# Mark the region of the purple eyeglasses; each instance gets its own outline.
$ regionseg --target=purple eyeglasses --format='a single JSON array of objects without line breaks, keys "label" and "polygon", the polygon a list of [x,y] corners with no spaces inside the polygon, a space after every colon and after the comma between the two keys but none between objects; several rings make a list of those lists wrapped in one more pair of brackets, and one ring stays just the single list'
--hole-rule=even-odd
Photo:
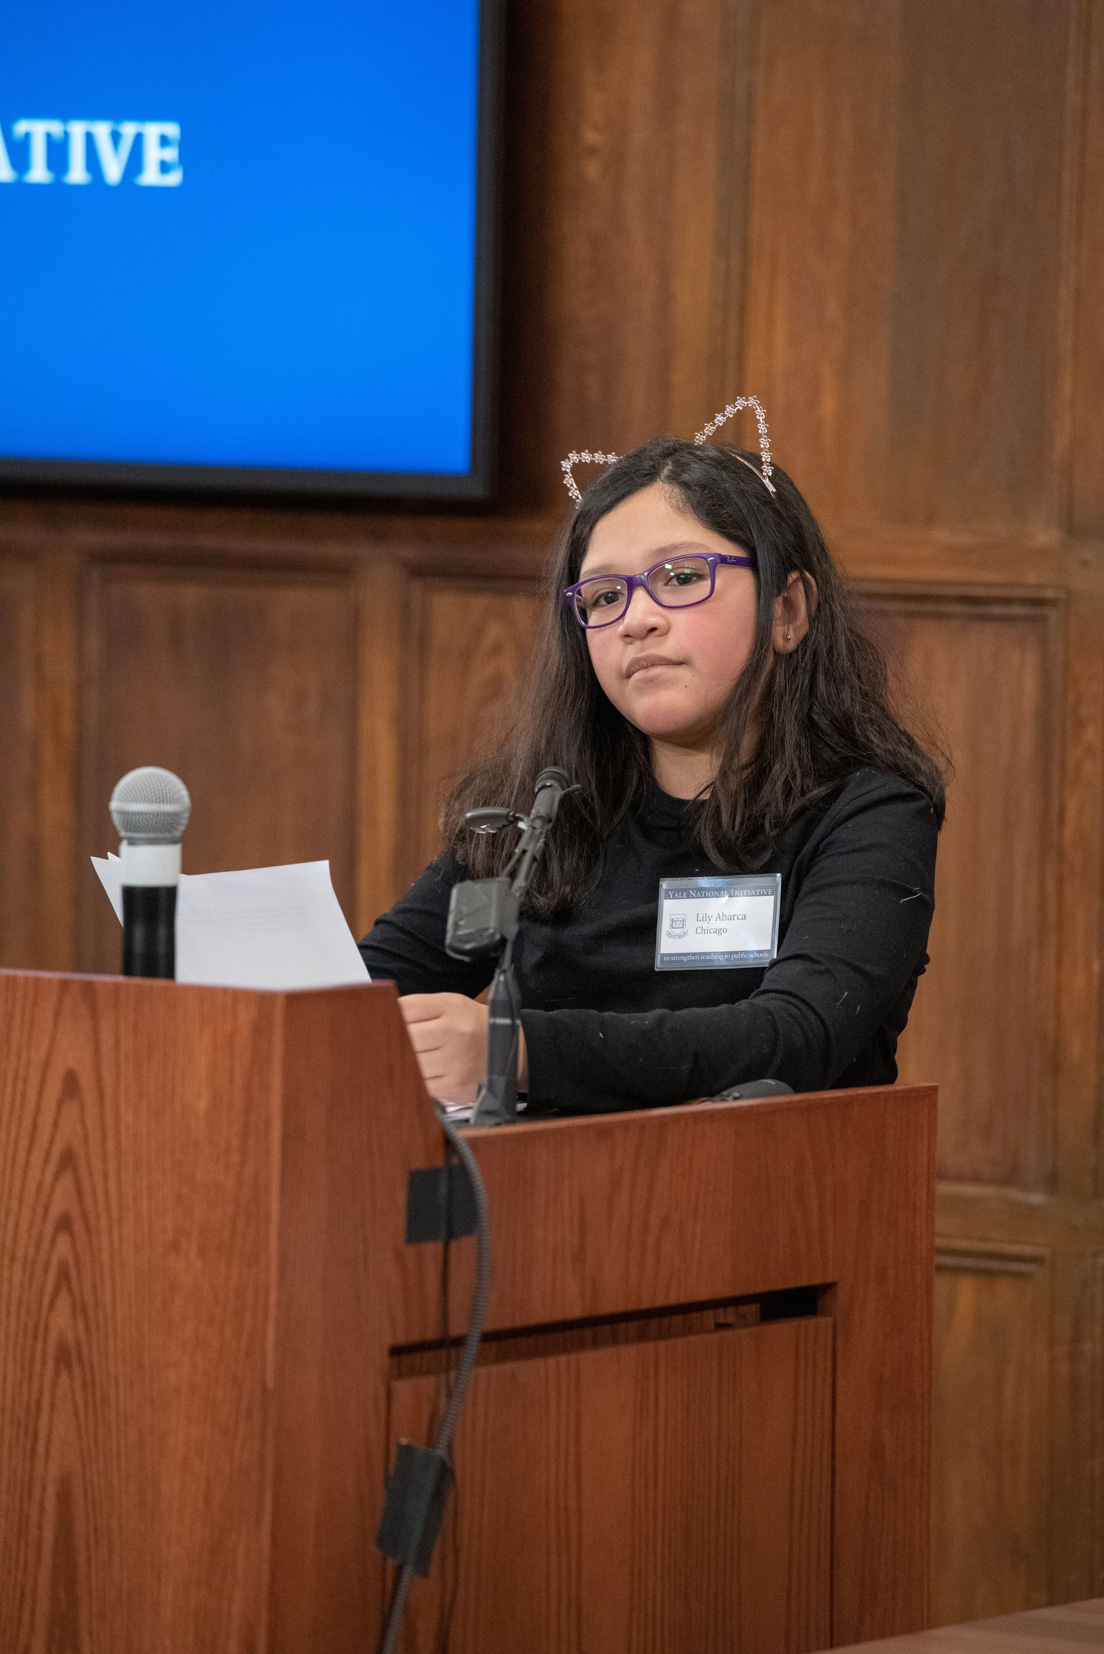
[{"label": "purple eyeglasses", "polygon": [[689,607],[705,602],[714,594],[717,564],[756,568],[755,558],[745,555],[711,553],[691,554],[662,561],[639,574],[593,576],[563,588],[562,598],[582,627],[594,629],[612,624],[624,617],[637,587],[643,587],[658,605],[669,608]]}]

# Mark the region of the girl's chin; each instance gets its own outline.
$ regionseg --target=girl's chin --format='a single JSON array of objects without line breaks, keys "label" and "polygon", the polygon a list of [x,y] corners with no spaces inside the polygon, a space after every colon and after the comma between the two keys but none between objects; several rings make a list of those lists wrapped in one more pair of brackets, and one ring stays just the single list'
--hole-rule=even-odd
[{"label": "girl's chin", "polygon": [[685,695],[666,693],[657,685],[645,693],[642,684],[635,694],[624,697],[619,709],[628,722],[649,738],[679,746],[694,747],[709,743],[710,732],[715,726],[719,709],[703,709],[699,704],[688,704]]},{"label": "girl's chin", "polygon": [[629,720],[642,733],[651,740],[674,746],[691,749],[707,749],[711,744],[711,725],[698,720],[692,721],[674,716],[666,718],[651,716],[638,716]]}]

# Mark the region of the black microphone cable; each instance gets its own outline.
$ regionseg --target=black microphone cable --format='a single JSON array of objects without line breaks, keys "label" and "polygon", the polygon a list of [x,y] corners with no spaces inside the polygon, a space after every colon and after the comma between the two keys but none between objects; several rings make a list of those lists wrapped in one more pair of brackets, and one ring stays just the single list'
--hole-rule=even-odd
[{"label": "black microphone cable", "polygon": [[[476,1277],[463,1349],[445,1412],[433,1448],[434,1453],[451,1462],[450,1448],[461,1406],[476,1363],[485,1323],[490,1284],[491,1260],[490,1221],[485,1189],[476,1158],[467,1142],[438,1105],[438,1117],[445,1135],[468,1174],[474,1196],[477,1252]],[[379,1654],[396,1654],[407,1599],[414,1574],[414,1567],[408,1562],[400,1570]]]}]

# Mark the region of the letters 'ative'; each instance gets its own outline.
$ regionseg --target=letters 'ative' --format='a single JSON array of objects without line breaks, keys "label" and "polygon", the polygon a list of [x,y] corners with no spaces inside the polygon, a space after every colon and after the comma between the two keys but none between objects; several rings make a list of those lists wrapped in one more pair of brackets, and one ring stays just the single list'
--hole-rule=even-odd
[{"label": "letters 'ative'", "polygon": [[[60,181],[73,185],[87,185],[99,179],[113,187],[124,179],[136,140],[140,140],[141,166],[132,174],[132,182],[145,187],[177,187],[184,181],[180,158],[181,127],[177,122],[85,119],[22,118],[11,124],[11,139],[7,142],[0,124],[0,183],[51,184],[58,176],[52,168],[66,163]],[[19,171],[15,163],[24,156],[20,146],[26,143],[24,171]],[[67,148],[51,152],[50,143]]]}]

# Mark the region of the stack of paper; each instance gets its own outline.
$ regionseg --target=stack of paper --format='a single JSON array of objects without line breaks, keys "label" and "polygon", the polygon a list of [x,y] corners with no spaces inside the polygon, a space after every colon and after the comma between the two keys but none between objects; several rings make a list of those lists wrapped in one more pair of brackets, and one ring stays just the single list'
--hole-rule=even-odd
[{"label": "stack of paper", "polygon": [[[333,890],[328,860],[276,867],[197,875],[181,875],[176,909],[176,977],[179,982],[258,989],[292,990],[362,983],[370,978]],[[91,860],[121,922],[122,906],[118,857]]]}]

